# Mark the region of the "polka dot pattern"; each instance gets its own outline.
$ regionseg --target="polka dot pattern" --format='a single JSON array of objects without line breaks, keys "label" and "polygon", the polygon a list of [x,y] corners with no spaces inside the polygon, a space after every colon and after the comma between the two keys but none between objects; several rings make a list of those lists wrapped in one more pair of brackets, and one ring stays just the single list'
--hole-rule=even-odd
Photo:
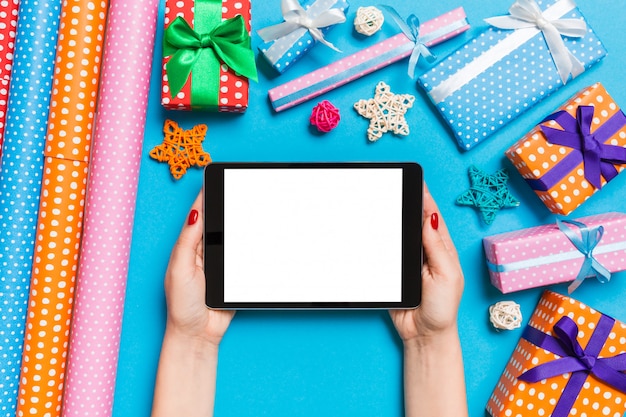
[{"label": "polka dot pattern", "polygon": [[[534,259],[533,265],[506,272],[489,271],[492,284],[504,293],[508,293],[525,289],[572,281],[576,278],[584,261],[583,257],[567,237],[553,222],[552,224],[544,225],[486,237],[483,241],[487,262],[498,265],[509,265]],[[620,244],[626,247],[626,214],[612,212],[576,219],[590,227],[604,226],[604,235],[594,250],[594,257],[611,272],[626,270],[626,248],[619,249]],[[549,258],[571,253],[573,259],[557,261]],[[605,248],[614,248],[609,251]]]},{"label": "polka dot pattern", "polygon": [[[269,90],[268,95],[272,105],[277,112],[290,108],[350,82],[407,57],[411,54],[415,44],[401,33],[319,69]],[[430,35],[437,30],[441,30],[445,28],[453,28],[448,31],[444,30],[444,34],[429,41],[426,45],[431,46],[444,41],[465,31],[469,28],[464,9],[460,7],[428,21],[423,23],[420,27],[420,33],[422,37]]]},{"label": "polka dot pattern", "polygon": [[[0,175],[0,368],[0,412],[6,415],[15,415],[22,349],[37,219],[41,186],[41,179],[44,161],[43,152],[47,122],[60,10],[60,1],[21,0],[19,7],[14,56],[4,138]],[[0,6],[7,2],[0,1]]]},{"label": "polka dot pattern", "polygon": [[[530,180],[540,179],[552,170],[572,153],[572,148],[554,145],[550,143],[538,125],[504,153],[525,179]],[[582,204],[595,193],[600,191],[586,180],[583,162],[582,157],[570,172],[545,191],[535,190],[540,199],[552,213],[567,215]],[[622,111],[601,83],[596,83],[578,93],[556,111],[566,111],[575,118],[578,106],[594,106],[594,118],[590,128],[592,134],[607,121]],[[626,147],[626,124],[604,140],[604,144]],[[557,129],[561,129],[556,122],[550,121],[542,125]],[[626,168],[626,164],[618,164],[614,166],[620,173]],[[606,184],[606,179],[602,177],[602,185]]]},{"label": "polka dot pattern", "polygon": [[[300,28],[287,35],[274,41],[262,44],[258,47],[260,52],[277,72],[283,73],[291,67],[309,51],[312,47],[316,45],[316,41],[311,34],[306,28]],[[342,0],[309,0],[301,3],[310,18],[314,19],[323,13],[333,9],[338,9],[346,14],[349,6],[348,1]],[[325,35],[335,26],[329,26],[319,29]]]},{"label": "polka dot pattern", "polygon": [[158,0],[111,0],[108,13],[100,89],[84,219],[84,230],[79,264],[62,410],[65,417],[111,416],[121,332],[121,328],[140,162],[141,158],[158,8]]},{"label": "polka dot pattern", "polygon": [[[222,63],[220,67],[219,79],[220,79],[217,111],[224,112],[243,113],[248,108],[248,90],[249,82],[247,78],[236,73],[226,65]],[[194,101],[192,107],[191,87],[192,81],[191,77],[176,96],[172,97],[169,88],[165,67],[170,57],[163,58],[162,70],[161,103],[166,109],[175,110],[214,110],[216,107]],[[165,18],[164,23],[165,27],[178,16],[182,17],[194,28],[194,17],[193,0],[167,0],[165,7]],[[222,0],[222,21],[241,15],[245,22],[248,32],[250,32],[251,16],[251,5],[250,0]]]},{"label": "polka dot pattern", "polygon": [[[471,149],[544,98],[563,86],[542,33],[538,33],[535,37],[524,43],[439,103],[435,104],[443,118],[450,127],[461,149],[466,151]],[[429,93],[443,81],[455,74],[508,36],[512,32],[491,27],[451,54],[420,77],[417,82]],[[563,37],[565,45],[587,70],[606,55],[606,50],[588,24],[588,34],[582,38]],[[584,19],[577,7],[561,18]],[[536,0],[543,11],[556,1]]]},{"label": "polka dot pattern", "polygon": [[[526,383],[518,380],[517,376],[537,365],[557,359],[559,356],[540,348],[521,338],[511,357],[487,404],[487,411],[494,417],[541,416],[549,417],[570,377],[570,373],[533,383]],[[549,291],[545,291],[529,321],[529,325],[551,336],[554,324],[563,316],[568,316],[575,321],[579,329],[578,340],[582,347],[586,346],[600,317],[601,313],[571,298]],[[588,376],[569,414],[573,416],[601,417],[599,416],[622,417],[626,409],[626,395],[592,377]],[[626,352],[626,324],[616,321],[598,357],[611,357]]]},{"label": "polka dot pattern", "polygon": [[6,114],[8,102],[9,89],[15,42],[16,29],[18,20],[18,12],[19,0],[0,0],[0,158],[3,140],[3,136],[5,128]]},{"label": "polka dot pattern", "polygon": [[35,414],[44,417],[60,417],[75,281],[77,272],[93,123],[97,98],[107,5],[106,0],[75,2],[66,0],[62,4],[45,151],[44,171],[29,298],[17,409],[17,417]]}]

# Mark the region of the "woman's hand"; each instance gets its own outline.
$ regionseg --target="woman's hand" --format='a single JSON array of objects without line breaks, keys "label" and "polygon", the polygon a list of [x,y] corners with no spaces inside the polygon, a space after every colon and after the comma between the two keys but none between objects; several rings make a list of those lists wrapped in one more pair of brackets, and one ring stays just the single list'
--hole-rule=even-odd
[{"label": "woman's hand", "polygon": [[439,336],[450,333],[457,334],[457,318],[458,308],[463,290],[464,280],[457,252],[451,239],[444,221],[426,185],[424,185],[424,207],[423,230],[424,262],[422,270],[422,299],[421,304],[417,309],[407,310],[391,310],[390,314],[393,322],[400,336],[405,344],[414,342],[426,343]]},{"label": "woman's hand", "polygon": [[203,260],[203,245],[202,241],[203,229],[202,201],[200,193],[191,207],[188,218],[173,249],[165,279],[165,289],[168,315],[167,322],[167,332],[173,332],[176,336],[200,340],[204,340],[218,346],[234,315],[234,311],[211,310],[205,306],[205,280]]}]

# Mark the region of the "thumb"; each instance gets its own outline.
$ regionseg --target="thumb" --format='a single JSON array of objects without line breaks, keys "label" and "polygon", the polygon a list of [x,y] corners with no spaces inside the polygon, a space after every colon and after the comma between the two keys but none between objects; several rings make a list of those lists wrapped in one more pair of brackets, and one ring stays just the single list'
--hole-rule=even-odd
[{"label": "thumb", "polygon": [[202,207],[201,192],[192,205],[184,225],[172,251],[170,262],[170,266],[172,270],[185,270],[188,268],[195,268],[197,255],[200,244],[201,246],[203,232]]}]

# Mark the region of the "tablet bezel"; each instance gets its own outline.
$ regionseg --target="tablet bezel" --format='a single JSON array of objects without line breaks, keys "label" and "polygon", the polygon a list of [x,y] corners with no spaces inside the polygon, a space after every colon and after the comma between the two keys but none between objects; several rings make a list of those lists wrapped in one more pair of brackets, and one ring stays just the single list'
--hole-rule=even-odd
[{"label": "tablet bezel", "polygon": [[[233,162],[229,163],[212,163],[205,168],[203,193],[204,233],[203,239],[205,280],[206,284],[205,301],[207,307],[215,309],[400,309],[416,308],[421,303],[421,276],[423,259],[422,242],[423,184],[423,173],[420,165],[412,162],[333,162],[313,163],[309,162],[287,163],[252,163]],[[401,168],[403,173],[402,220],[402,300],[398,302],[224,302],[224,169],[384,169],[386,168]]]}]

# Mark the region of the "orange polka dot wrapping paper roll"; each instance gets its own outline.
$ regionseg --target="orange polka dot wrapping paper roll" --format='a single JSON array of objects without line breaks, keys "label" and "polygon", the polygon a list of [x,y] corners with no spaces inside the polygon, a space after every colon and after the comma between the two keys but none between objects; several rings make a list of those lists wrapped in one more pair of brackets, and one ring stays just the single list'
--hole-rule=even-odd
[{"label": "orange polka dot wrapping paper roll", "polygon": [[93,125],[97,99],[108,2],[104,0],[83,1],[65,0],[62,5],[45,149],[45,157],[27,315],[17,407],[17,416],[36,415],[50,417],[60,417],[75,286],[81,240]]},{"label": "orange polka dot wrapping paper roll", "polygon": [[17,27],[19,0],[6,0],[2,5],[2,10],[0,10],[0,158],[2,154],[2,147],[6,116],[7,107],[9,96],[9,89],[13,59],[13,54],[15,45],[16,25]]},{"label": "orange polka dot wrapping paper roll", "polygon": [[579,92],[512,146],[504,153],[551,212],[557,214],[568,215],[598,191],[626,167],[626,116],[601,83],[597,83]]},{"label": "orange polka dot wrapping paper roll", "polygon": [[[166,0],[161,97],[161,103],[168,110],[203,110],[241,113],[247,110],[249,78],[256,79],[257,75],[254,54],[250,45],[251,0]],[[183,59],[186,53],[189,57],[192,52],[185,50],[186,36],[192,44],[195,39],[207,35],[215,39],[215,34],[220,32],[226,25],[230,25],[229,33],[238,33],[239,39],[227,39],[228,45],[218,48],[227,51],[227,55],[217,55],[213,47],[203,47],[194,49],[194,59]],[[183,68],[179,64],[193,61],[190,67]]]},{"label": "orange polka dot wrapping paper roll", "polygon": [[494,417],[509,417],[522,416],[527,417],[599,416],[622,417],[626,409],[626,346],[626,325],[589,307],[572,298],[550,291],[545,291],[536,308],[486,406],[488,413]]}]

